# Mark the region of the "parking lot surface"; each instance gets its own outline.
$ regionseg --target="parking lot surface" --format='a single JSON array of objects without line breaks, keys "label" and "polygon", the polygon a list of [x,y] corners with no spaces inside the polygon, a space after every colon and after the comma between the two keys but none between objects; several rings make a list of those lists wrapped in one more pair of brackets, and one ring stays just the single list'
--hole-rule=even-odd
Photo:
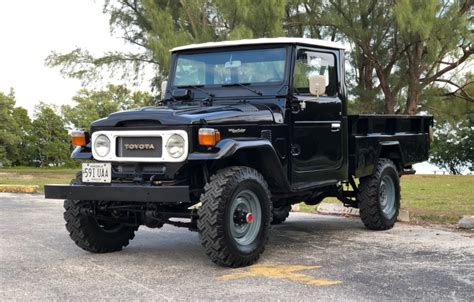
[{"label": "parking lot surface", "polygon": [[231,300],[346,300],[369,301],[392,300],[441,300],[474,301],[474,234],[445,229],[424,227],[398,223],[393,230],[381,232],[367,231],[358,218],[351,218],[292,213],[288,221],[273,228],[266,250],[258,264],[248,268],[232,269],[219,267],[210,262],[200,245],[198,234],[169,226],[158,229],[140,228],[131,244],[122,251],[109,254],[92,254],[77,248],[69,238],[64,226],[61,201],[44,200],[41,195],[0,193],[0,300],[208,300],[212,299]]}]

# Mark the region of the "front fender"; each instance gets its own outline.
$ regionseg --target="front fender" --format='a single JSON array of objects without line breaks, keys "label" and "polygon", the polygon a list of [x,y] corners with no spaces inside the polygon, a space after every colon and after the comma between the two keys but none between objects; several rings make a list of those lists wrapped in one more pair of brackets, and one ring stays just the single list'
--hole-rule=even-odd
[{"label": "front fender", "polygon": [[225,139],[219,142],[216,146],[216,152],[212,153],[205,153],[199,152],[191,153],[188,157],[188,161],[214,161],[217,163],[228,159],[233,164],[250,166],[259,171],[264,177],[268,183],[272,191],[278,191],[287,192],[291,190],[286,171],[283,166],[271,142],[265,139],[257,138],[247,139]]}]

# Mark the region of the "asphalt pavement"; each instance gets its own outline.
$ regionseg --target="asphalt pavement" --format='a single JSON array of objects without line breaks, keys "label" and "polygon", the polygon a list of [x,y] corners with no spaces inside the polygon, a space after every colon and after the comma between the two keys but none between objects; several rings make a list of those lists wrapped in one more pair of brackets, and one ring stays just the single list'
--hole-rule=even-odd
[{"label": "asphalt pavement", "polygon": [[207,257],[199,242],[198,234],[184,229],[167,226],[160,229],[140,228],[131,244],[122,251],[108,254],[91,254],[80,249],[70,240],[64,226],[62,201],[44,200],[41,195],[0,193],[0,300],[217,300],[236,300],[357,301],[416,300],[439,301],[474,301],[474,234],[454,230],[398,223],[393,230],[378,232],[368,231],[357,218],[291,213],[288,221],[281,225],[273,227],[269,243],[258,264],[248,268],[230,269],[216,266]]}]

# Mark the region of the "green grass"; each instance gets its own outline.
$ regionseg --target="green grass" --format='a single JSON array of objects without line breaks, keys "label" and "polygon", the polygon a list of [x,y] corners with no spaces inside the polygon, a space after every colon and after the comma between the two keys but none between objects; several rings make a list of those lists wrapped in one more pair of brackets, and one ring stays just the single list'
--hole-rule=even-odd
[{"label": "green grass", "polygon": [[38,185],[40,192],[44,192],[44,184],[66,184],[70,182],[79,169],[51,168],[42,168],[20,167],[16,167],[14,168],[4,168],[0,169],[0,184],[19,185]]},{"label": "green grass", "polygon": [[413,219],[423,221],[431,221],[445,223],[455,223],[464,215],[474,215],[474,175],[461,176],[443,175],[411,175],[401,177],[402,208],[409,210]]},{"label": "green grass", "polygon": [[[402,199],[402,207],[410,211],[412,219],[416,221],[424,221],[442,223],[455,223],[464,215],[474,215],[474,176],[428,175],[411,175],[401,177]],[[0,169],[0,184],[38,185],[42,193],[44,190],[44,184],[52,183],[63,184],[69,183],[79,169],[17,167],[19,168],[6,168]],[[300,204],[300,211],[314,213],[315,211],[315,206],[309,206],[304,204]],[[340,202],[333,198],[328,198],[324,202]]]}]

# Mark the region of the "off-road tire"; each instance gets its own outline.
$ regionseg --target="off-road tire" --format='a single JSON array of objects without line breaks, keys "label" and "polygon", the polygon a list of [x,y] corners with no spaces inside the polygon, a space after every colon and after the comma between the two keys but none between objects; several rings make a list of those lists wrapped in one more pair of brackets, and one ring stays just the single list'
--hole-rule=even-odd
[{"label": "off-road tire", "polygon": [[[105,253],[119,251],[124,247],[128,245],[130,241],[134,238],[135,232],[138,228],[138,226],[134,227],[130,226],[120,225],[112,230],[105,231],[99,224],[96,219],[91,216],[81,213],[80,206],[83,201],[77,200],[64,200],[64,206],[65,210],[64,214],[64,218],[66,222],[66,229],[68,230],[70,237],[75,243],[79,247],[87,251],[95,253]],[[81,182],[81,174],[79,173],[76,178],[71,181],[71,185],[80,184]]]},{"label": "off-road tire", "polygon": [[[367,228],[373,230],[384,230],[391,229],[394,225],[397,219],[400,207],[400,183],[398,171],[393,161],[386,159],[380,159],[377,165],[374,173],[370,176],[360,178],[358,198],[361,219]],[[395,191],[395,212],[390,218],[382,211],[379,195],[379,189],[382,178],[387,175],[393,180]]]},{"label": "off-road tire", "polygon": [[291,208],[291,206],[287,205],[288,206],[277,207],[273,207],[273,212],[272,210],[273,215],[272,216],[272,220],[271,224],[273,225],[277,225],[282,223],[288,218]]},{"label": "off-road tire", "polygon": [[[205,249],[207,254],[213,262],[219,265],[229,267],[241,267],[250,265],[257,261],[264,250],[266,243],[268,239],[272,212],[272,205],[267,184],[262,175],[254,169],[242,166],[235,166],[220,170],[211,176],[210,182],[205,185],[205,190],[200,199],[202,205],[198,212],[199,218],[197,224],[200,235],[201,243]],[[232,236],[230,228],[227,223],[230,213],[230,205],[234,197],[243,190],[252,190],[258,197],[261,210],[261,224],[257,236],[253,242],[246,246],[242,246],[237,243]]]}]

